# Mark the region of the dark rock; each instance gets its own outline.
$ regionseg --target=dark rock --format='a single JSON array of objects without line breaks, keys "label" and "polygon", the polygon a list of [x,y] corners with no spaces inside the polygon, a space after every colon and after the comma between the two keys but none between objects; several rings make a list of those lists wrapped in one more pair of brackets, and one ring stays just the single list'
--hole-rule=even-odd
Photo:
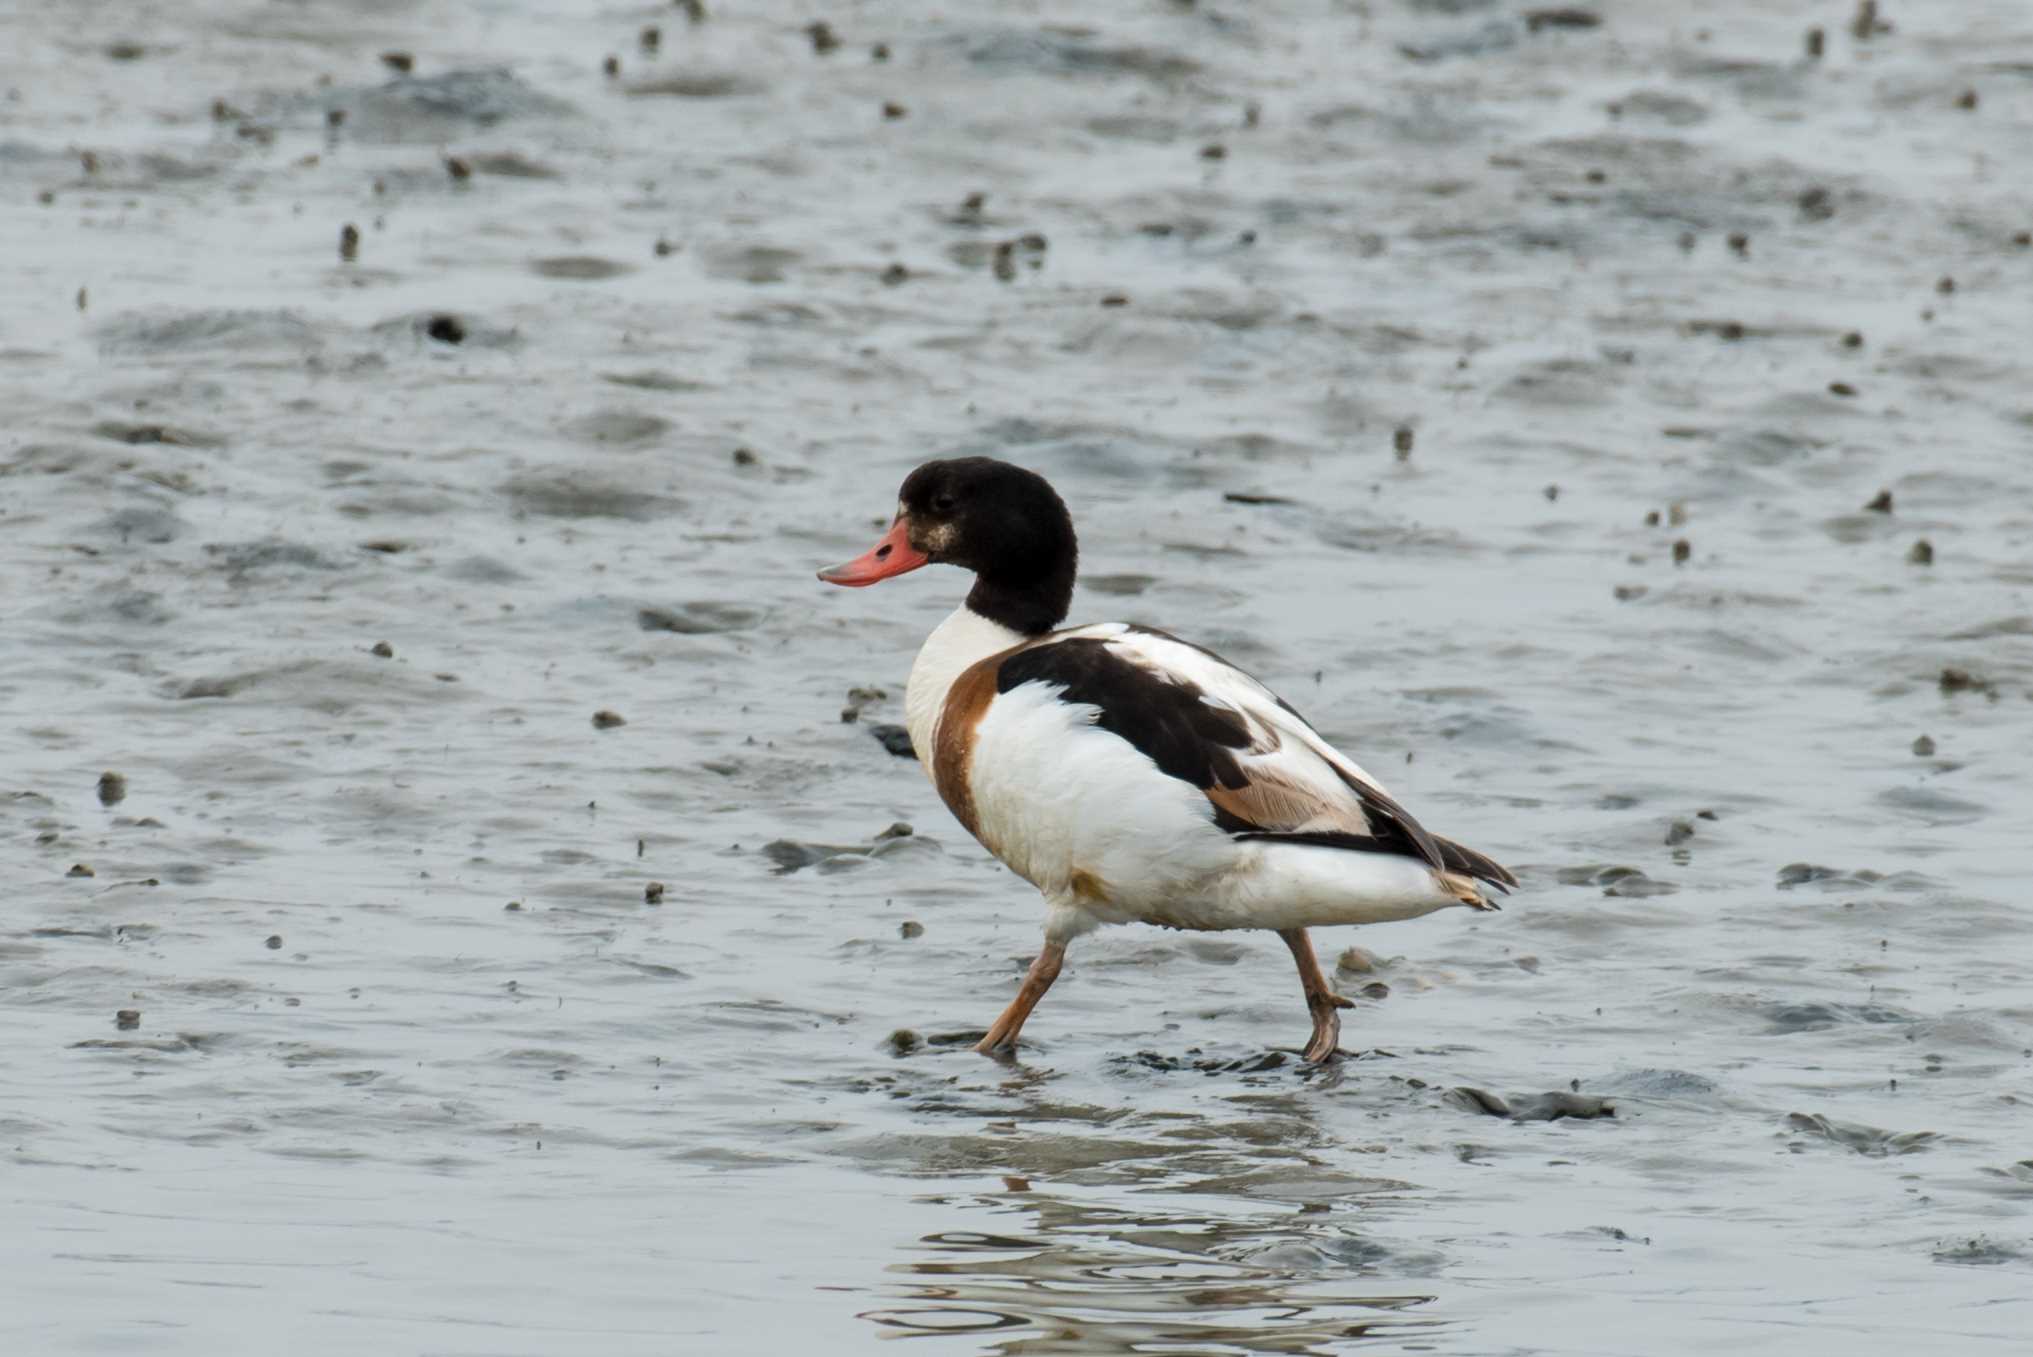
[{"label": "dark rock", "polygon": [[917,755],[907,727],[891,724],[880,724],[867,727],[869,734],[891,754],[898,757],[915,759]]}]

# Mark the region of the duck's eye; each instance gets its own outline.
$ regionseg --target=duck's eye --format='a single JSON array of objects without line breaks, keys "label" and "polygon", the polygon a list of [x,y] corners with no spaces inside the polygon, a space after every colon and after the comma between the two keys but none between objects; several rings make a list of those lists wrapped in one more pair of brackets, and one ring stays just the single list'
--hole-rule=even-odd
[{"label": "duck's eye", "polygon": [[937,512],[942,514],[951,513],[957,506],[957,499],[951,493],[942,493],[935,496],[932,502],[932,508]]}]

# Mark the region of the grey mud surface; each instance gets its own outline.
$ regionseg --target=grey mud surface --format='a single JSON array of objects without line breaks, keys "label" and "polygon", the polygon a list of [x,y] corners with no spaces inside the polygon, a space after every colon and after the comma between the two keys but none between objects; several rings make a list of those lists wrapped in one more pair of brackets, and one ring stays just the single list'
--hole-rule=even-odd
[{"label": "grey mud surface", "polygon": [[[13,5],[0,56],[0,1211],[0,1346],[17,1353],[851,1353],[914,1334],[934,1353],[2021,1353],[2033,1320],[2033,925],[2026,897],[2033,747],[2033,12],[2017,0],[1881,5],[1889,30],[1858,38],[1838,3],[1606,4],[1549,19],[1509,0],[899,6],[564,4]],[[911,763],[882,748],[914,647],[962,586],[943,570],[850,594],[811,574],[866,547],[917,460],[963,451],[1015,458],[1052,476],[1080,513],[1088,572],[1075,617],[1161,623],[1253,668],[1380,774],[1427,823],[1516,866],[1526,885],[1502,913],[1323,935],[1357,1001],[1338,1068],[1300,1069],[1305,1008],[1275,939],[1121,929],[1082,941],[1009,1068],[965,1049],[1010,995],[1038,937],[1035,897],[955,828]]]}]

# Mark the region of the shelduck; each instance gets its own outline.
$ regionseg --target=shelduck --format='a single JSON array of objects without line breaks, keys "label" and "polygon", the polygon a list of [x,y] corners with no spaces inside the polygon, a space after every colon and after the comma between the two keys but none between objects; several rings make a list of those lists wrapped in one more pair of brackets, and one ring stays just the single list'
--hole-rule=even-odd
[{"label": "shelduck", "polygon": [[1448,906],[1494,910],[1481,886],[1509,890],[1517,879],[1491,858],[1433,834],[1263,683],[1207,650],[1152,628],[1117,622],[1060,628],[1073,599],[1078,550],[1071,516],[1061,498],[1039,474],[989,457],[928,461],[904,480],[893,525],[866,554],[818,575],[830,584],[861,588],[935,563],[958,565],[976,576],[965,602],[932,632],[914,660],[905,695],[907,725],[924,769],[953,816],[993,854],[1039,890],[1046,904],[1044,943],[1015,997],[975,1048],[998,1058],[1013,1055],[1024,1022],[1060,972],[1068,943],[1101,925],[1135,922],[1192,930],[1273,929],[1292,952],[1314,1025],[1304,1058],[1321,1063],[1337,1055],[1343,999],[1322,974],[1307,928],[1414,918]]}]

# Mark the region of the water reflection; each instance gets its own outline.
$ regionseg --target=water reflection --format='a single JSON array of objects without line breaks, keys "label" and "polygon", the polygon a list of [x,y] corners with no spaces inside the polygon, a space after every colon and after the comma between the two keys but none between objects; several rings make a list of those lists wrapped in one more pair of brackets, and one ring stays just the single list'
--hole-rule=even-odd
[{"label": "water reflection", "polygon": [[924,1256],[890,1265],[889,1271],[909,1279],[890,1288],[895,1303],[860,1314],[891,1337],[988,1336],[975,1351],[1007,1355],[1127,1353],[1146,1354],[1276,1353],[1308,1354],[1346,1351],[1362,1340],[1436,1331],[1444,1321],[1412,1311],[1435,1300],[1379,1282],[1373,1291],[1355,1283],[1358,1278],[1420,1270],[1432,1261],[1406,1258],[1348,1227],[1345,1212],[1319,1204],[1266,1210],[1263,1203],[1240,1203],[1239,1214],[1221,1215],[1099,1205],[1033,1191],[1023,1179],[1012,1179],[1003,1193],[921,1198],[923,1202],[1030,1218],[1022,1232],[950,1230],[924,1236],[913,1249]]}]

